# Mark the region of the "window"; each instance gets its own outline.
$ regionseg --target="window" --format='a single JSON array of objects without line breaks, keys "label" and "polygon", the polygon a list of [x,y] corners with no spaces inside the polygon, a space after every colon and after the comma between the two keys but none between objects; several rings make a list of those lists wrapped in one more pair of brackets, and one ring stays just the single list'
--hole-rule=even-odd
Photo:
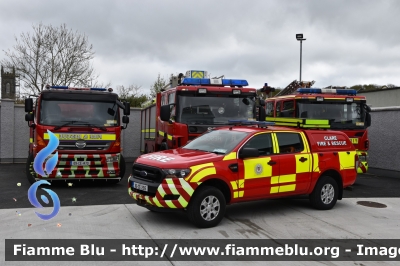
[{"label": "window", "polygon": [[266,103],[266,116],[269,117],[274,117],[274,102],[272,101],[270,101]]},{"label": "window", "polygon": [[282,108],[281,117],[293,117],[294,115],[295,108],[294,107],[294,101],[292,100],[288,101],[284,101],[283,104]]},{"label": "window", "polygon": [[277,139],[278,139],[279,149],[279,153],[289,153],[300,152],[304,150],[304,147],[302,139],[299,133],[279,132],[281,133],[276,133]]},{"label": "window", "polygon": [[280,117],[281,115],[281,101],[277,102],[276,103],[276,117]]},{"label": "window", "polygon": [[268,155],[272,154],[272,145],[271,134],[269,133],[267,134],[260,134],[255,136],[248,141],[243,147],[244,148],[255,148],[259,150],[259,155],[262,156]]}]

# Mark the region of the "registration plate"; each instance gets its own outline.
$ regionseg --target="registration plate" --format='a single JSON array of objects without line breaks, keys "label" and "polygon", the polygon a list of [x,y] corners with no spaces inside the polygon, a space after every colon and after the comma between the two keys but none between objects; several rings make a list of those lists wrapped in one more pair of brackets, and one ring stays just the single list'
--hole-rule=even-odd
[{"label": "registration plate", "polygon": [[143,184],[138,183],[134,183],[133,186],[134,188],[139,190],[146,191],[147,193],[148,189],[148,186]]},{"label": "registration plate", "polygon": [[74,166],[86,166],[90,165],[90,161],[71,161],[71,165]]}]

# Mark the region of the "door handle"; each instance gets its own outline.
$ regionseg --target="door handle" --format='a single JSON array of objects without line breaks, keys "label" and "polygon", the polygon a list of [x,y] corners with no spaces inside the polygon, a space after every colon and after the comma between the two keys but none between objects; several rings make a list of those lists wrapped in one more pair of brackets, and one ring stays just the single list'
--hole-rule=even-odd
[{"label": "door handle", "polygon": [[304,162],[308,160],[307,158],[303,157],[302,156],[299,160],[300,162]]},{"label": "door handle", "polygon": [[270,161],[269,160],[268,165],[272,165],[271,166],[276,164],[276,162],[274,161]]}]

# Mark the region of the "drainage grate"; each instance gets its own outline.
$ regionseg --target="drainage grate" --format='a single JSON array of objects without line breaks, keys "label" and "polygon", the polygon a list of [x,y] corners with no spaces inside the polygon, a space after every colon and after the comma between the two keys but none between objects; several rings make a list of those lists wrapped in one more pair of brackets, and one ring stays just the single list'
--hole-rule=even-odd
[{"label": "drainage grate", "polygon": [[360,205],[368,207],[379,208],[385,208],[388,206],[386,205],[381,203],[369,201],[358,201],[357,204]]}]

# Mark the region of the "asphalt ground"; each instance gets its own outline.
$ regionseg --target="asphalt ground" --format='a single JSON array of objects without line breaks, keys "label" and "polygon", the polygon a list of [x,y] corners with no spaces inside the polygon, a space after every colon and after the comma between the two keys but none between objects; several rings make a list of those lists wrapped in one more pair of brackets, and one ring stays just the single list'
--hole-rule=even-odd
[{"label": "asphalt ground", "polygon": [[[136,202],[129,197],[127,190],[127,179],[131,171],[132,162],[127,162],[127,170],[123,179],[118,184],[112,184],[108,183],[104,180],[68,181],[62,181],[52,182],[51,186],[40,186],[40,188],[48,188],[56,192],[60,200],[61,206],[79,206],[98,205],[121,204],[131,204]],[[27,194],[30,184],[26,177],[25,168],[25,164],[0,164],[0,182],[1,186],[0,201],[0,209],[25,208],[33,207],[28,199]],[[359,174],[356,183],[352,186],[352,190],[344,190],[344,198],[371,198],[400,197],[400,178],[369,174]],[[40,194],[47,195],[42,189],[38,189],[38,198],[40,202]],[[42,206],[47,206],[42,201]]]}]

